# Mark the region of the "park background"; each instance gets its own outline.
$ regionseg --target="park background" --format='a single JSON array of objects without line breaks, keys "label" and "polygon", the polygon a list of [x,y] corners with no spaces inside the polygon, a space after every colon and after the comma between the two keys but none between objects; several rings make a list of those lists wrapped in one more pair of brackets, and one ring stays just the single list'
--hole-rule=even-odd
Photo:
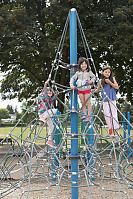
[{"label": "park background", "polygon": [[[20,113],[10,105],[5,109],[0,110],[3,111],[1,115],[6,118],[0,118],[2,132],[6,135],[21,117],[32,103],[42,89],[45,81],[48,77],[51,70],[51,66],[53,62],[68,13],[71,8],[76,8],[82,24],[92,56],[95,62],[96,68],[100,77],[101,68],[104,63],[108,63],[113,69],[117,81],[120,87],[118,95],[118,107],[122,113],[130,111],[131,115],[131,121],[132,123],[133,109],[133,86],[132,82],[133,72],[132,54],[133,50],[133,0],[128,1],[122,0],[109,0],[86,0],[82,1],[78,0],[67,0],[50,1],[38,0],[2,0],[0,4],[0,56],[0,70],[2,77],[0,92],[3,100],[9,99],[18,99],[19,102],[22,102],[22,108]],[[57,82],[62,85],[69,85],[70,76],[69,71],[64,71],[60,67],[57,76]],[[68,30],[61,59],[66,63],[70,63],[69,36],[69,32]],[[85,54],[79,31],[78,34],[78,57],[85,56]],[[21,126],[19,126],[19,131],[11,133],[12,138],[18,136],[16,140],[22,144],[22,140],[20,134]],[[13,113],[17,114],[16,120],[5,124],[1,119],[7,119]],[[14,150],[10,159],[8,154],[5,162],[4,160],[4,166],[11,163],[13,156],[15,159]],[[29,113],[26,117],[26,123],[35,117],[34,113]],[[100,198],[99,195],[102,191],[96,187],[97,191],[93,191],[97,198]],[[64,111],[62,106],[58,103],[58,109],[62,112]],[[19,194],[15,192],[13,198],[20,197],[22,193]],[[59,98],[64,102],[64,94],[62,93]],[[81,193],[84,199],[87,191]],[[128,177],[132,180],[132,176],[130,172]],[[116,187],[113,180],[112,192],[115,186]],[[128,161],[126,167],[130,169]],[[110,193],[114,199],[113,192]],[[15,166],[11,164],[11,169]],[[50,198],[52,193],[50,189]],[[27,133],[32,127],[30,126]],[[24,143],[25,141],[25,137],[23,137]],[[37,199],[37,191],[35,197]],[[38,179],[40,180],[40,175]]]},{"label": "park background", "polygon": [[[117,94],[119,103],[118,107],[122,113],[130,111],[131,115],[131,121],[132,123],[133,103],[133,85],[132,81],[133,73],[133,34],[133,0],[114,1],[104,0],[87,0],[83,1],[65,0],[56,1],[34,0],[2,0],[0,4],[0,71],[2,76],[0,84],[0,92],[2,100],[15,100],[14,102],[10,101],[4,109],[0,106],[0,120],[12,117],[8,114],[17,113],[17,119],[20,118],[28,106],[30,106],[35,98],[43,88],[44,83],[48,77],[51,69],[51,64],[53,63],[57,49],[64,26],[66,18],[70,9],[74,7],[77,11],[85,33],[90,50],[96,66],[97,71],[100,77],[101,68],[104,64],[108,63],[113,69],[114,74],[120,88]],[[70,75],[68,70],[62,72],[62,68],[59,68],[57,79],[58,83],[69,86]],[[68,32],[63,47],[62,60],[66,63],[70,63],[69,36],[69,30]],[[79,31],[78,34],[78,57],[85,56],[85,54]],[[58,109],[63,113],[63,107],[58,103]],[[62,93],[59,98],[64,102],[64,93]],[[5,101],[1,101],[3,105]],[[92,70],[94,72],[93,67]]]}]

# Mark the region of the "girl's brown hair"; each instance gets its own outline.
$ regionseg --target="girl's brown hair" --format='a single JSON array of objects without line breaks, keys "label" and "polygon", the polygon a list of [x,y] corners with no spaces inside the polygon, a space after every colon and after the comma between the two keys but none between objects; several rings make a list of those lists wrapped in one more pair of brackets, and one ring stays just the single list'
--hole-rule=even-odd
[{"label": "girl's brown hair", "polygon": [[79,69],[80,71],[81,69],[80,65],[84,62],[87,64],[87,70],[89,73],[90,69],[89,64],[87,59],[83,57],[80,57],[78,61]]},{"label": "girl's brown hair", "polygon": [[[112,83],[114,83],[113,78],[114,76],[112,70],[110,66],[107,65],[102,68],[102,72],[103,72],[108,69],[111,71],[109,79]],[[102,73],[101,78],[101,83],[103,87],[106,85],[105,79],[106,79],[104,75]]]}]

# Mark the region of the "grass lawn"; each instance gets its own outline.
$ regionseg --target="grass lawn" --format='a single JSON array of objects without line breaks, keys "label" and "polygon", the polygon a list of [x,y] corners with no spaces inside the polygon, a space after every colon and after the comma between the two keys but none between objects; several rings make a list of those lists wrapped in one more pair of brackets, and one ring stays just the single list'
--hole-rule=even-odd
[{"label": "grass lawn", "polygon": [[[108,135],[106,134],[108,133],[104,130],[106,129],[103,129],[101,134],[104,136]],[[119,131],[122,136],[123,137],[124,137],[124,133],[123,129],[119,129]],[[133,135],[133,130],[130,130],[130,135]],[[126,134],[128,137],[128,130],[126,130]]]},{"label": "grass lawn", "polygon": [[30,138],[30,140],[34,141],[35,136],[37,135],[37,141],[35,142],[39,143],[43,143],[42,142],[44,143],[44,139],[46,136],[46,128],[43,128],[41,132],[40,129],[38,127],[32,131],[32,129],[30,127],[26,128],[25,127],[21,128],[22,127],[16,127],[12,132],[13,127],[0,127],[0,138],[4,138],[8,136],[9,134],[10,132],[10,136],[9,137],[16,139],[18,142],[22,142],[23,139],[24,141],[27,137],[27,141],[29,136]]},{"label": "grass lawn", "polygon": [[[12,132],[10,131],[14,128],[12,127],[0,127],[0,138],[4,138],[4,137],[8,136],[9,132],[11,132],[11,134],[18,136],[22,135],[21,134],[22,131],[25,138],[27,134],[28,136],[28,134],[31,130],[30,127],[25,130],[25,132],[23,132],[24,128],[23,126],[23,128],[19,127],[16,127]],[[46,136],[46,128],[43,128],[42,132],[38,135],[44,136],[45,134]],[[103,136],[106,136],[107,134],[105,130],[106,129],[102,129],[102,132]],[[120,129],[119,131],[121,134],[122,136],[123,134],[123,129]],[[71,130],[72,129],[68,128],[68,132],[71,132]],[[133,135],[133,130],[130,131],[131,135]],[[125,131],[128,133],[128,130]]]},{"label": "grass lawn", "polygon": [[[46,128],[43,128],[41,132],[39,132],[39,128],[37,126],[36,130],[33,131],[33,133],[31,133],[31,129],[30,127],[26,128],[16,127],[12,132],[10,131],[14,128],[12,127],[0,127],[0,138],[5,138],[7,135],[8,137],[9,131],[13,137],[17,136],[18,137],[22,137],[24,140],[29,134],[29,133],[31,134],[31,138],[33,139],[33,135],[37,134],[35,133],[39,134],[39,136],[44,138],[45,136],[46,138]],[[105,129],[102,129],[102,133],[100,133],[104,136],[108,135],[107,134],[107,131],[106,133]],[[119,131],[123,137],[123,131],[121,128]],[[68,132],[71,132],[71,130],[72,129],[68,128]],[[130,131],[131,135],[133,135],[133,130]],[[126,129],[126,133],[128,134],[128,132]]]},{"label": "grass lawn", "polygon": [[[3,138],[7,136],[12,129],[14,127],[0,127],[0,138]],[[21,133],[21,127],[17,127],[13,130],[13,134],[18,135]]]}]

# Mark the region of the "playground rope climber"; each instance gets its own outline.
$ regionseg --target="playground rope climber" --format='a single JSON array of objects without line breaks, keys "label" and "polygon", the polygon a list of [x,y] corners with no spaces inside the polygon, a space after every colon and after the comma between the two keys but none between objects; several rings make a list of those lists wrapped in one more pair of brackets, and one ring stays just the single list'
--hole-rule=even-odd
[{"label": "playground rope climber", "polygon": [[[61,60],[61,56],[66,33],[68,26],[71,13],[69,13],[55,58],[52,64],[51,71],[48,78],[48,87],[56,97],[56,101],[64,106],[64,113],[60,113],[59,111],[53,112],[53,108],[47,98],[47,101],[49,108],[48,110],[42,100],[42,104],[45,108],[46,113],[49,114],[49,110],[53,113],[49,115],[49,118],[52,122],[52,130],[51,134],[53,141],[53,145],[57,147],[51,147],[46,144],[49,138],[49,127],[46,122],[40,122],[40,115],[36,114],[34,118],[22,126],[21,131],[18,127],[29,112],[33,112],[38,109],[38,102],[40,99],[40,95],[36,98],[31,106],[27,109],[22,117],[11,130],[5,139],[0,142],[0,146],[3,150],[0,156],[0,198],[6,198],[20,190],[18,198],[32,198],[32,194],[35,193],[35,197],[46,198],[73,198],[73,193],[78,190],[82,192],[83,198],[95,199],[96,198],[109,198],[111,194],[112,198],[132,198],[133,180],[133,150],[131,144],[133,140],[133,134],[130,134],[130,131],[133,127],[130,122],[130,118],[126,118],[116,106],[118,113],[123,119],[123,124],[120,124],[120,128],[116,130],[117,136],[111,136],[105,123],[102,108],[104,99],[100,96],[95,95],[95,89],[91,92],[89,96],[81,107],[75,107],[76,89],[72,91],[72,90],[69,86],[58,84],[56,77],[60,66],[65,70],[71,70],[72,66],[77,67],[77,64],[66,64]],[[97,86],[99,82],[100,82],[97,71],[80,22],[77,12],[76,15],[84,47],[86,57],[95,73]],[[89,98],[92,105],[92,112],[91,119],[84,121],[81,119],[82,115],[82,109],[86,104]],[[66,101],[65,103],[60,100],[60,94],[64,92]],[[12,145],[8,144],[8,140],[12,139]],[[128,125],[128,136],[127,134],[127,130],[124,124]],[[110,101],[108,97],[105,92],[105,97]],[[4,148],[3,146],[6,139],[6,145]],[[114,119],[113,114],[109,118]],[[70,127],[72,122],[74,127],[75,128]],[[73,123],[78,121],[77,126]],[[73,160],[77,164],[73,165]],[[75,143],[77,144],[75,152],[75,144]],[[55,192],[51,192],[53,188]],[[36,196],[39,192],[40,196]],[[76,170],[73,167],[76,165]],[[101,89],[103,90],[102,84]]]}]

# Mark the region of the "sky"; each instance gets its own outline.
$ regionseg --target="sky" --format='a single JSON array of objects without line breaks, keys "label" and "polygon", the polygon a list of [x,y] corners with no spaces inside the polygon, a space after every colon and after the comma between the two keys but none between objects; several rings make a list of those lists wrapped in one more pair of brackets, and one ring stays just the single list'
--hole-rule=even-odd
[{"label": "sky", "polygon": [[4,102],[1,98],[1,95],[0,97],[0,108],[6,108],[8,104],[9,106],[10,104],[13,108],[13,109],[17,108],[17,111],[20,112],[21,112],[21,107],[22,103],[18,102],[18,100],[16,99],[8,100],[4,100]]}]

